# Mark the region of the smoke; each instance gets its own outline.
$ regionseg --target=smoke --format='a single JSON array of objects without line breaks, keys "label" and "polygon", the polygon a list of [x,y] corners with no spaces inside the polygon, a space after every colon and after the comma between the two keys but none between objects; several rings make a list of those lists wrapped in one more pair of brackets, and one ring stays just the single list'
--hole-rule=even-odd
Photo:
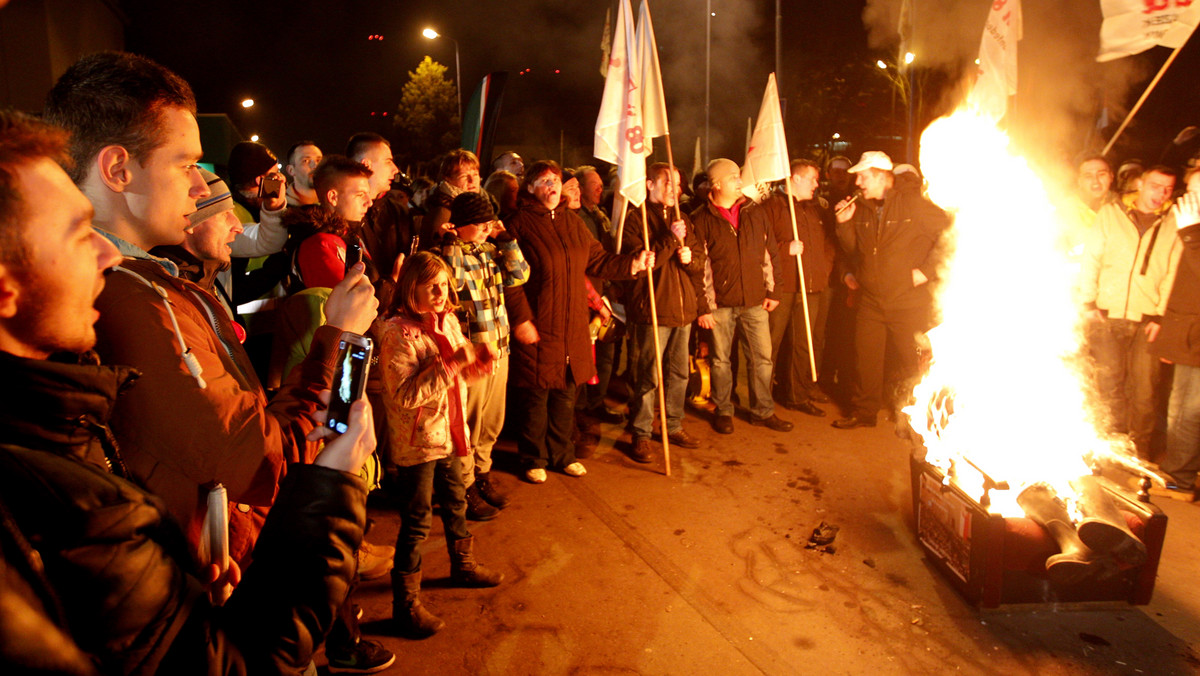
[{"label": "smoke", "polygon": [[[1028,149],[1036,162],[1072,173],[1074,157],[1098,151],[1126,113],[1133,86],[1143,84],[1148,75],[1144,61],[1128,58],[1100,65],[1094,60],[1099,48],[1099,30],[1102,17],[1098,3],[1043,3],[1023,2],[1023,38],[1018,45],[1018,92],[1008,118],[1009,131],[1021,148]],[[965,95],[990,4],[986,2],[961,2],[957,0],[911,0],[912,47],[919,68],[936,70],[964,79],[959,86],[948,88],[957,98]],[[895,51],[900,45],[899,28],[902,0],[867,0],[862,17],[872,49]],[[1112,127],[1098,130],[1096,123],[1105,104]]]}]

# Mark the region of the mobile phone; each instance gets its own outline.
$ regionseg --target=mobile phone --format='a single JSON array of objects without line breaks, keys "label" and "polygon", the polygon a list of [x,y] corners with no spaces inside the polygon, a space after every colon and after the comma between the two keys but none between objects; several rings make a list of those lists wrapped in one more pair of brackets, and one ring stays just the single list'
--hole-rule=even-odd
[{"label": "mobile phone", "polygon": [[353,403],[362,398],[365,391],[369,367],[373,350],[373,343],[371,339],[354,333],[344,332],[340,336],[338,352],[326,422],[327,427],[339,433],[345,433],[348,428],[350,407]]},{"label": "mobile phone", "polygon": [[264,176],[260,183],[258,196],[263,199],[267,199],[277,195],[283,183],[280,179],[269,176]]},{"label": "mobile phone", "polygon": [[347,245],[345,260],[345,274],[348,274],[353,266],[362,261],[363,257],[363,251],[360,243],[352,243]]}]

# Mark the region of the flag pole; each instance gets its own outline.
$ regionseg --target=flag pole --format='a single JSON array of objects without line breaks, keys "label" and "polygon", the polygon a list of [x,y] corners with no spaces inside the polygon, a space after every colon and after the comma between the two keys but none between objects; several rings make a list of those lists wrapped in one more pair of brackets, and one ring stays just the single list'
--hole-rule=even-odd
[{"label": "flag pole", "polygon": [[[805,324],[807,343],[811,374],[814,386],[818,378],[813,345],[811,324],[807,296],[805,276],[803,269],[802,254],[797,254],[796,258],[799,280],[799,288],[802,299],[802,306]],[[794,240],[799,240],[794,201],[791,186],[791,175],[785,179],[786,190],[792,229]]]},{"label": "flag pole", "polygon": [[[665,389],[662,370],[662,350],[659,337],[653,276],[653,266],[646,269],[655,360],[655,367],[660,417],[660,433],[664,456],[665,475],[669,477],[671,473],[668,425],[667,420],[667,411],[665,403]],[[646,204],[644,200],[641,205],[642,229],[643,242],[646,250],[651,251],[651,241],[649,235]]]},{"label": "flag pole", "polygon": [[619,215],[619,219],[617,223],[616,234],[615,251],[619,254],[622,250],[622,244],[624,225],[628,210],[628,202],[624,195],[618,190],[614,195],[614,208],[620,204]]},{"label": "flag pole", "polygon": [[1187,43],[1186,39],[1185,42],[1175,49],[1160,69],[1124,120],[1118,129],[1110,139],[1102,151],[1101,155],[1107,155],[1117,140],[1130,123],[1132,119],[1140,109],[1152,91],[1183,48]]}]

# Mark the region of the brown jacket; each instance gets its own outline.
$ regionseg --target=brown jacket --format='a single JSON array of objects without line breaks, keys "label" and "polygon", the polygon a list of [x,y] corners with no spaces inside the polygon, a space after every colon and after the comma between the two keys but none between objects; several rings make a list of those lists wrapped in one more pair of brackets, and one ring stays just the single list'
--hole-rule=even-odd
[{"label": "brown jacket", "polygon": [[146,489],[162,497],[168,509],[184,529],[195,555],[209,487],[218,482],[226,487],[230,501],[230,555],[236,560],[246,560],[288,463],[311,462],[318,449],[304,438],[314,425],[312,416],[319,407],[318,393],[329,385],[340,331],[333,327],[318,328],[307,359],[294,371],[270,404],[242,345],[237,341],[230,318],[212,295],[194,284],[171,275],[160,263],[150,259],[126,258],[122,266],[161,288],[170,302],[183,339],[202,370],[203,388],[188,370],[162,298],[137,277],[118,271],[107,275],[107,285],[95,304],[102,317],[97,323],[97,351],[106,363],[130,365],[142,373],[138,385],[118,400],[111,425],[133,477]]},{"label": "brown jacket", "polygon": [[514,340],[510,382],[517,387],[541,389],[560,389],[566,387],[568,368],[575,384],[583,384],[595,374],[588,324],[588,312],[585,274],[607,279],[628,279],[635,255],[615,255],[605,251],[580,218],[563,204],[550,211],[527,194],[522,194],[518,210],[508,225],[508,230],[518,242],[530,269],[530,276],[525,285],[506,290],[510,324],[513,328],[531,318],[539,333],[539,342],[527,346]]},{"label": "brown jacket", "polygon": [[[650,242],[656,256],[654,281],[657,321],[660,326],[673,327],[687,326],[699,316],[710,312],[704,289],[705,248],[688,216],[681,213],[686,229],[684,242],[690,249],[692,257],[690,264],[684,266],[676,253],[682,245],[670,229],[674,216],[673,210],[647,200],[646,209]],[[629,324],[652,324],[647,278],[640,275],[631,285],[626,304]],[[626,218],[622,246],[624,252],[636,254],[645,248],[643,237],[641,209],[631,209]]]},{"label": "brown jacket", "polygon": [[[805,287],[807,292],[812,293],[823,291],[829,287],[836,249],[832,213],[814,200],[793,200],[796,219],[796,231],[804,247],[801,257],[805,275]],[[779,261],[781,270],[776,291],[782,293],[797,293],[799,289],[799,275],[796,264],[796,257],[787,253],[787,244],[796,238],[793,233],[787,194],[776,193],[761,204],[762,209],[767,213],[779,246]]]}]

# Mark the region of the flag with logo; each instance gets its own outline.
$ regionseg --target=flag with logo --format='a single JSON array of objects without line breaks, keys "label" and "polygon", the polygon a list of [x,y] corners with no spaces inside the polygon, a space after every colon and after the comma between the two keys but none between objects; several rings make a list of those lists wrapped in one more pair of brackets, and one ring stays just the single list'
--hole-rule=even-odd
[{"label": "flag with logo", "polygon": [[750,141],[741,175],[744,194],[751,195],[757,194],[756,184],[766,183],[787,178],[789,174],[789,161],[783,123],[775,76],[773,72],[769,77],[757,120]]},{"label": "flag with logo", "polygon": [[1156,46],[1162,46],[1174,49],[1184,44],[1200,22],[1200,3],[1195,0],[1100,0],[1104,18],[1101,29],[1101,46],[1097,61],[1104,62],[1136,54]]},{"label": "flag with logo", "polygon": [[598,159],[617,165],[618,169],[619,190],[633,206],[640,206],[646,198],[645,173],[645,143],[642,119],[642,94],[640,90],[641,71],[630,0],[621,0],[613,38],[611,54],[600,111],[595,128],[594,154]]},{"label": "flag with logo", "polygon": [[968,103],[997,121],[1005,116],[1009,96],[1015,95],[1017,90],[1017,44],[1022,38],[1023,27],[1020,0],[994,0],[986,21],[980,48],[977,80],[968,95]]}]

